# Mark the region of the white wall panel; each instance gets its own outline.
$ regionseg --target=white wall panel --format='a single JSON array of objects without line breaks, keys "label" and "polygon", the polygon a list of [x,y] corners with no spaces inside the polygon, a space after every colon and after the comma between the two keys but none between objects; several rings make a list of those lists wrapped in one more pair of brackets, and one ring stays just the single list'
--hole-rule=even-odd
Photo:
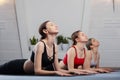
[{"label": "white wall panel", "polygon": [[120,67],[120,57],[119,59],[120,53],[120,25],[120,2],[118,2],[115,0],[114,0],[115,2],[115,6],[113,10],[113,4],[112,0],[92,0],[91,9],[91,13],[90,17],[91,19],[91,23],[89,27],[88,27],[89,29],[88,34],[89,32],[89,37],[93,37],[99,40],[101,44],[100,47],[101,62],[101,66],[105,66],[110,67],[108,66],[115,67]]},{"label": "white wall panel", "polygon": [[15,59],[22,58],[20,43],[18,29],[15,10],[15,5],[14,0],[2,0],[0,4],[0,64],[1,64],[7,61]]}]

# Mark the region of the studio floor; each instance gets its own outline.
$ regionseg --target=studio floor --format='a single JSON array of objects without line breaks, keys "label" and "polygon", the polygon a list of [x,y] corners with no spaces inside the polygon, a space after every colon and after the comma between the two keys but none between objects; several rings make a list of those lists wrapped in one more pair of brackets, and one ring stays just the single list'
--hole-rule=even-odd
[{"label": "studio floor", "polygon": [[0,75],[0,80],[120,80],[120,70],[116,70],[115,72],[107,73],[102,73],[89,75],[85,75],[73,76],[69,77],[57,76],[40,76],[26,75],[16,75],[18,76],[14,75]]}]

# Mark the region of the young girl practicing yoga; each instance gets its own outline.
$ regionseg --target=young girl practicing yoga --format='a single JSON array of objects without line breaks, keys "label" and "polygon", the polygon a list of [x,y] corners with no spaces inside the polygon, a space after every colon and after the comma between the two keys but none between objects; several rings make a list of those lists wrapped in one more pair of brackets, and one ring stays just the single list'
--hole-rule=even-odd
[{"label": "young girl practicing yoga", "polygon": [[77,31],[75,31],[71,36],[73,43],[73,44],[68,50],[62,61],[61,60],[59,64],[60,66],[60,67],[64,69],[68,69],[69,71],[74,73],[77,74],[82,74],[97,73],[95,71],[89,70],[86,69],[86,65],[84,64],[88,64],[84,61],[86,61],[87,52],[85,48],[85,45],[88,40],[88,38],[86,34],[79,30]]},{"label": "young girl practicing yoga", "polygon": [[42,23],[39,29],[39,32],[41,36],[41,40],[36,44],[32,52],[32,54],[30,58],[31,59],[19,59],[10,61],[0,66],[0,74],[27,74],[44,75],[55,75],[66,76],[70,76],[69,72],[65,70],[60,69],[58,62],[58,54],[57,45],[55,43],[55,39],[58,32],[58,26],[52,22],[50,21],[44,21],[46,22]]},{"label": "young girl practicing yoga", "polygon": [[91,38],[87,41],[86,46],[89,51],[88,58],[87,56],[87,60],[88,64],[87,62],[87,68],[91,68],[96,71],[101,72],[109,72],[113,70],[109,68],[101,68],[99,67],[100,55],[98,49],[100,44],[99,41],[94,38]]}]

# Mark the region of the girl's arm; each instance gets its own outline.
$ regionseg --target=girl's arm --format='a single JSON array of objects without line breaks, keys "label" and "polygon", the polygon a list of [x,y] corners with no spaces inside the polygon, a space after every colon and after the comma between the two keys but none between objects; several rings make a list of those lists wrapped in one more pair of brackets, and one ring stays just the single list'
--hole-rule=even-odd
[{"label": "girl's arm", "polygon": [[91,65],[92,55],[90,50],[88,50],[87,49],[86,54],[85,60],[83,65],[83,69],[89,73],[97,73],[96,70],[90,67]]},{"label": "girl's arm", "polygon": [[111,72],[112,70],[113,69],[107,68],[102,68],[99,66],[100,60],[100,54],[98,54],[98,60],[96,68],[97,68],[99,72]]},{"label": "girl's arm", "polygon": [[96,68],[99,68],[100,58],[100,54],[98,53],[97,63]]},{"label": "girl's arm", "polygon": [[85,60],[83,65],[83,69],[90,69],[92,57],[91,51],[89,49],[88,51],[87,49],[86,54]]},{"label": "girl's arm", "polygon": [[75,52],[74,48],[70,48],[67,52],[67,57],[68,55],[67,59],[67,63],[68,69],[70,71],[74,70],[74,64]]},{"label": "girl's arm", "polygon": [[55,70],[60,70],[60,68],[58,62],[58,48],[56,44],[55,45],[55,55],[54,66]]},{"label": "girl's arm", "polygon": [[58,61],[58,48],[56,44],[55,45],[55,57],[54,66],[55,70],[60,71],[64,73],[71,73],[67,70],[64,70],[60,68]]}]

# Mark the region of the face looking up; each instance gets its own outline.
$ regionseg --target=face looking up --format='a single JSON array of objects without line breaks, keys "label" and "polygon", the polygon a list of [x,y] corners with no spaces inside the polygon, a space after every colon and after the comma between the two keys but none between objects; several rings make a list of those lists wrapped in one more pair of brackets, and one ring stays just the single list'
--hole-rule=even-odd
[{"label": "face looking up", "polygon": [[92,42],[92,46],[98,47],[100,45],[99,41],[93,38],[92,37],[91,44]]},{"label": "face looking up", "polygon": [[48,23],[47,21],[46,27],[46,31],[50,34],[57,34],[58,32],[58,26],[54,23],[49,21]]},{"label": "face looking up", "polygon": [[87,42],[88,40],[88,38],[86,34],[82,32],[79,32],[78,34],[78,38],[76,38],[77,42]]}]

